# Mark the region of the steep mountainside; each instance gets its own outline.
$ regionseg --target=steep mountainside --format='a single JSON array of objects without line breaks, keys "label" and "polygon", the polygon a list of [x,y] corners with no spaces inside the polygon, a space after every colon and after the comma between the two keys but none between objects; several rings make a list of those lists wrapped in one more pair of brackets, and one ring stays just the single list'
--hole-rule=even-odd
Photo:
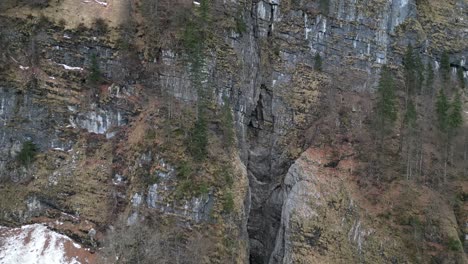
[{"label": "steep mountainside", "polygon": [[[270,263],[467,263],[468,191],[467,83],[468,79],[468,0],[204,0],[200,1],[170,0],[36,0],[32,1],[10,0],[0,2],[0,240],[0,263],[20,262],[20,256],[9,253],[15,236],[51,232],[68,236],[83,247],[80,257],[72,258],[66,248],[60,261],[72,263]],[[43,250],[38,260],[57,249],[29,242]]]}]

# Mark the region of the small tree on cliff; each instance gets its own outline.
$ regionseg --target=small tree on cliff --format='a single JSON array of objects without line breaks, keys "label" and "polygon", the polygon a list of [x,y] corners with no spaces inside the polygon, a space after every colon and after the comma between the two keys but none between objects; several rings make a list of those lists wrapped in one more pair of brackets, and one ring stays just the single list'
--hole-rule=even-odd
[{"label": "small tree on cliff", "polygon": [[324,15],[328,15],[330,7],[330,0],[320,0],[320,9],[323,14]]},{"label": "small tree on cliff", "polygon": [[19,153],[16,158],[20,165],[27,166],[31,164],[34,160],[35,157],[38,150],[37,146],[31,141],[29,140],[23,143],[21,151]]},{"label": "small tree on cliff", "polygon": [[205,105],[201,105],[199,109],[198,117],[189,138],[189,150],[193,158],[197,161],[201,161],[205,159],[207,154],[208,136],[208,127],[206,114],[204,109]]},{"label": "small tree on cliff", "polygon": [[317,71],[321,72],[322,70],[322,59],[319,53],[320,52],[317,52],[314,58],[314,69]]},{"label": "small tree on cliff", "polygon": [[92,54],[90,60],[90,70],[88,78],[90,83],[93,84],[97,84],[101,79],[101,73],[98,60],[96,54]]},{"label": "small tree on cliff", "polygon": [[424,65],[420,56],[418,52],[416,55],[415,53],[415,67],[416,83],[416,87],[419,94],[422,94],[423,87],[425,79],[424,72]]},{"label": "small tree on cliff", "polygon": [[395,95],[394,81],[391,73],[387,67],[384,67],[382,70],[378,86],[377,95],[377,103],[376,107],[377,121],[376,126],[379,133],[380,139],[380,147],[383,148],[383,140],[385,136],[390,130],[397,118],[397,108],[395,100],[396,96]]}]

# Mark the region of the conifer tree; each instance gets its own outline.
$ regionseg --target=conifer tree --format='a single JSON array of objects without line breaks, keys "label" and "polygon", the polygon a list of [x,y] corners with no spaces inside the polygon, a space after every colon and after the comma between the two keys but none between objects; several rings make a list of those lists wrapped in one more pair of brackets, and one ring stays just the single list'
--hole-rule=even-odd
[{"label": "conifer tree", "polygon": [[414,52],[413,46],[412,46],[410,42],[407,46],[407,48],[403,59],[403,63],[406,71],[408,71],[413,70],[415,65]]},{"label": "conifer tree", "polygon": [[446,132],[448,128],[448,111],[450,107],[450,105],[446,95],[444,91],[440,90],[437,98],[436,105],[437,121],[439,130],[442,132]]},{"label": "conifer tree", "polygon": [[189,145],[189,149],[193,157],[196,161],[200,161],[204,160],[207,154],[208,136],[207,137],[208,131],[207,122],[205,113],[204,106],[200,106],[198,117],[195,123],[195,125],[191,133]]},{"label": "conifer tree", "polygon": [[462,111],[462,104],[459,93],[457,94],[454,99],[450,105],[450,111],[448,114],[447,118],[448,118],[447,122],[450,133],[452,134],[456,133],[456,128],[457,130],[461,126],[463,122]]},{"label": "conifer tree", "polygon": [[414,52],[413,48],[411,44],[408,44],[407,49],[404,56],[403,61],[405,72],[405,78],[406,96],[406,100],[407,102],[409,96],[414,92],[416,84],[416,79],[415,70],[416,66]]},{"label": "conifer tree", "polygon": [[415,70],[416,83],[416,87],[419,94],[423,93],[422,92],[424,81],[424,65],[421,58],[419,54],[418,53],[414,55],[415,61],[415,67],[414,72]]},{"label": "conifer tree", "polygon": [[426,65],[425,72],[426,70],[426,93],[432,95],[433,95],[434,87],[433,88],[434,82],[434,70],[433,65],[431,61],[428,61]]},{"label": "conifer tree", "polygon": [[97,84],[101,79],[101,72],[96,54],[92,54],[91,56],[90,65],[89,81],[93,84]]},{"label": "conifer tree", "polygon": [[209,99],[210,91],[206,90],[208,89],[207,80],[205,54],[205,38],[209,32],[208,28],[210,20],[210,7],[209,0],[201,0],[197,15],[192,20],[186,27],[183,37],[183,42],[187,53],[190,66],[190,72],[192,84],[197,93],[198,101],[197,119],[189,139],[189,149],[194,159],[198,161],[201,161],[206,158],[208,141],[208,119],[207,106],[209,103]]},{"label": "conifer tree", "polygon": [[408,180],[412,178],[414,163],[414,158],[417,154],[418,142],[420,142],[417,137],[417,113],[416,108],[412,100],[410,99],[407,104],[406,110],[403,121],[404,127],[403,133],[404,131],[405,136],[402,136],[402,142],[405,141],[404,147],[406,148],[405,160],[406,166],[406,179]]},{"label": "conifer tree", "polygon": [[322,59],[319,53],[317,52],[314,58],[314,68],[316,71],[320,71],[321,73],[322,69]]},{"label": "conifer tree", "polygon": [[459,82],[461,88],[464,89],[465,85],[464,74],[464,70],[460,62],[460,66],[458,67],[457,68],[457,75]]},{"label": "conifer tree", "polygon": [[405,125],[410,128],[414,128],[416,127],[417,115],[416,109],[414,104],[412,100],[410,100],[407,107],[404,120]]},{"label": "conifer tree", "polygon": [[447,81],[450,77],[450,62],[448,53],[445,51],[442,55],[441,59],[440,68],[441,73],[443,80]]},{"label": "conifer tree", "polygon": [[320,7],[321,11],[323,14],[324,15],[328,15],[330,7],[330,0],[320,0]]},{"label": "conifer tree", "polygon": [[380,134],[381,148],[383,145],[383,139],[385,135],[391,127],[397,118],[397,111],[395,91],[394,85],[394,81],[392,75],[387,67],[384,67],[382,70],[378,86],[377,95],[378,93],[377,104],[377,128]]},{"label": "conifer tree", "polygon": [[447,180],[447,165],[452,141],[457,131],[457,129],[461,127],[463,123],[462,108],[462,104],[459,93],[457,94],[452,102],[449,102],[442,89],[439,93],[436,104],[436,109],[439,129],[442,133],[443,137],[443,143],[445,147],[444,156],[444,163],[443,178],[445,183]]}]

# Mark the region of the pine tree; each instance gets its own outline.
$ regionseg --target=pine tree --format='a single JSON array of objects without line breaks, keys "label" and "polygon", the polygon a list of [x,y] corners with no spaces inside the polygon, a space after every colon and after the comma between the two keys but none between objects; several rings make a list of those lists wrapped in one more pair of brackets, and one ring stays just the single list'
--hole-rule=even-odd
[{"label": "pine tree", "polygon": [[456,129],[460,127],[462,127],[461,126],[463,122],[462,109],[462,104],[459,93],[457,94],[454,99],[450,105],[450,111],[448,115],[448,120],[447,122],[449,130],[452,134],[455,133]]},{"label": "pine tree", "polygon": [[393,124],[397,118],[397,110],[394,83],[393,77],[388,68],[384,67],[382,70],[379,82],[377,91],[378,95],[377,104],[377,118],[378,122],[377,124],[378,128],[377,128],[380,133],[381,147],[383,144],[383,139],[388,130]]},{"label": "pine tree", "polygon": [[405,69],[406,72],[412,71],[415,67],[414,50],[412,45],[408,43],[407,47],[403,60],[403,62]]},{"label": "pine tree", "polygon": [[448,113],[450,106],[450,104],[443,90],[440,90],[437,98],[436,105],[436,110],[438,127],[442,135],[442,139],[441,143],[444,147],[443,164],[444,162],[443,176],[444,182],[446,182],[448,155],[449,143],[448,128],[449,124],[448,119]]},{"label": "pine tree", "polygon": [[450,107],[450,105],[446,95],[444,91],[440,90],[437,98],[436,105],[436,109],[438,125],[439,130],[443,132],[446,132],[448,128],[448,111]]},{"label": "pine tree", "polygon": [[403,144],[403,140],[405,142],[404,146],[406,149],[405,159],[406,169],[406,179],[408,180],[412,178],[414,163],[414,158],[417,154],[418,142],[417,133],[417,113],[416,108],[412,100],[410,99],[407,104],[406,110],[403,122],[404,126],[402,139],[401,144]]},{"label": "pine tree", "polygon": [[463,124],[462,109],[462,104],[459,93],[456,95],[454,100],[450,103],[447,98],[444,92],[441,90],[437,99],[436,105],[436,109],[438,121],[439,130],[442,132],[445,151],[444,152],[444,161],[443,178],[445,183],[447,180],[447,165],[452,142],[453,138],[456,133],[458,128]]},{"label": "pine tree", "polygon": [[404,121],[405,125],[410,128],[415,128],[417,123],[417,114],[415,106],[412,100],[409,100],[408,106],[406,110]]},{"label": "pine tree", "polygon": [[422,92],[424,81],[424,65],[421,58],[419,54],[418,53],[414,55],[415,61],[415,68],[416,86],[418,93],[421,94]]},{"label": "pine tree", "polygon": [[416,83],[416,79],[415,70],[416,66],[414,52],[413,48],[411,44],[408,44],[406,52],[404,56],[403,61],[405,72],[405,76],[406,96],[406,100],[412,94],[415,89]]},{"label": "pine tree", "polygon": [[442,76],[442,77],[445,81],[449,80],[450,76],[450,61],[448,53],[445,51],[442,55],[441,60],[440,69]]},{"label": "pine tree", "polygon": [[205,159],[207,154],[208,136],[207,137],[208,131],[207,122],[206,117],[205,110],[199,109],[198,119],[196,121],[193,130],[189,139],[190,140],[189,145],[189,149],[191,153],[193,158],[197,161],[201,161]]},{"label": "pine tree", "polygon": [[201,0],[200,3],[200,9],[199,7],[200,12],[200,16],[202,20],[202,22],[207,23],[209,19],[209,15],[210,9],[209,0]]},{"label": "pine tree", "polygon": [[320,52],[317,52],[314,58],[314,69],[317,71],[321,72],[322,70],[322,59],[319,53]]},{"label": "pine tree", "polygon": [[330,0],[320,0],[320,9],[323,15],[328,15],[330,7]]},{"label": "pine tree", "polygon": [[426,65],[425,72],[426,70],[426,93],[432,95],[433,95],[434,87],[433,88],[434,82],[434,70],[433,65],[431,61],[428,61]]},{"label": "pine tree", "polygon": [[18,163],[19,161],[21,165],[26,166],[27,166],[33,161],[38,150],[38,148],[32,141],[28,140],[23,143],[22,148],[17,157],[16,156]]},{"label": "pine tree", "polygon": [[460,62],[460,66],[458,67],[457,68],[457,75],[460,85],[460,86],[463,90],[465,86],[464,74],[464,70]]},{"label": "pine tree", "polygon": [[210,0],[201,0],[197,15],[187,25],[182,38],[190,68],[190,76],[192,84],[197,93],[198,103],[197,119],[192,132],[189,138],[189,149],[193,157],[197,161],[201,161],[205,159],[207,154],[208,136],[208,121],[207,106],[209,103],[209,97],[210,93],[208,85],[206,84],[208,78],[206,70],[205,49],[205,41],[209,32],[208,28],[210,21]]},{"label": "pine tree", "polygon": [[92,54],[91,56],[90,67],[89,81],[93,84],[94,84],[98,83],[101,79],[101,73],[98,61],[96,54]]}]

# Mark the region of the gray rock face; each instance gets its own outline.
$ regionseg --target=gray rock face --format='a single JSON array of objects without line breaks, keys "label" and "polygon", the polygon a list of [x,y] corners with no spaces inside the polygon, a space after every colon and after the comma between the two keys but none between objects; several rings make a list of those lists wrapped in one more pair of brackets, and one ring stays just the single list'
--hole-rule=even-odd
[{"label": "gray rock face", "polygon": [[[74,135],[82,129],[90,133],[102,134],[109,138],[115,135],[119,127],[126,124],[131,111],[126,102],[127,98],[135,93],[131,87],[132,79],[124,69],[116,57],[116,50],[104,45],[96,39],[94,41],[74,33],[55,29],[38,33],[30,39],[26,33],[20,30],[13,30],[23,25],[13,23],[4,18],[0,19],[13,31],[4,34],[11,44],[11,57],[14,63],[11,70],[17,72],[17,79],[2,75],[0,81],[0,120],[1,124],[0,135],[0,181],[10,178],[20,182],[23,178],[22,173],[17,173],[8,168],[8,164],[15,159],[25,141],[30,140],[42,151],[53,149],[68,151],[76,142]],[[114,78],[117,73],[127,81],[121,87],[114,85],[109,87],[105,93],[115,101],[110,104],[95,103],[100,100],[97,89],[91,92],[90,98],[81,98],[83,90],[87,89],[84,84],[86,80],[91,58],[94,53],[98,57],[100,71],[103,78]],[[24,57],[20,50],[27,50],[32,40],[39,59],[38,65],[30,65],[29,59]],[[64,36],[56,36],[62,32]],[[1,74],[11,74],[9,71]]]},{"label": "gray rock face", "polygon": [[0,120],[1,124],[0,137],[0,151],[1,155],[0,160],[0,179],[10,178],[16,181],[20,181],[22,177],[13,172],[8,166],[20,151],[23,143],[28,140],[32,140],[40,149],[57,148],[69,148],[71,142],[67,139],[61,139],[62,131],[54,125],[61,123],[67,124],[65,117],[61,116],[37,101],[40,97],[40,95],[30,92],[19,91],[11,87],[0,87]]},{"label": "gray rock face", "polygon": [[[308,205],[304,199],[313,183],[313,179],[306,179],[296,166],[290,167],[294,160],[287,152],[284,142],[292,141],[290,132],[304,133],[305,127],[300,127],[294,105],[289,101],[287,92],[294,90],[292,84],[298,77],[304,84],[312,81],[304,76],[297,76],[298,68],[303,67],[313,76],[314,55],[320,54],[324,61],[324,72],[332,73],[343,90],[372,91],[381,66],[387,63],[401,63],[401,56],[392,47],[395,43],[402,45],[418,41],[414,36],[398,39],[397,32],[407,19],[418,18],[415,0],[378,1],[374,0],[330,0],[329,10],[323,10],[318,1],[296,1],[260,0],[244,5],[238,1],[223,1],[225,8],[233,14],[239,10],[247,28],[246,33],[224,32],[223,56],[210,52],[207,61],[208,83],[214,87],[212,97],[219,104],[226,95],[234,107],[236,132],[238,139],[238,148],[250,180],[250,197],[246,197],[249,218],[247,224],[250,241],[251,263],[293,263],[290,225],[294,207],[303,210],[303,216],[316,217],[317,209]],[[125,125],[132,111],[125,107],[124,99],[136,92],[131,87],[140,77],[124,68],[116,57],[117,51],[98,40],[86,39],[69,32],[55,39],[47,32],[36,39],[42,51],[44,74],[48,74],[50,81],[40,84],[38,89],[23,89],[17,84],[0,82],[0,179],[9,177],[19,181],[18,173],[12,175],[7,166],[20,150],[22,142],[30,139],[42,149],[57,148],[68,150],[74,144],[73,137],[61,137],[73,127],[89,132],[112,137],[119,127]],[[82,105],[72,86],[65,94],[55,94],[49,107],[37,100],[50,90],[54,92],[54,79],[80,83],[86,80],[85,72],[90,64],[91,54],[96,54],[100,61],[99,66],[105,78],[126,80],[121,86],[110,86],[108,92],[114,101],[109,104]],[[170,168],[160,176],[161,181],[148,187],[145,194],[134,196],[135,207],[145,203],[147,207],[166,213],[181,215],[196,221],[206,220],[212,205],[211,194],[191,199],[182,204],[174,204],[165,195],[173,175]],[[164,50],[161,57],[162,67],[156,84],[164,92],[182,100],[192,102],[197,100],[197,95],[191,84],[189,70],[179,67],[181,59],[174,51]],[[358,219],[350,218],[349,238],[359,249],[364,232]],[[13,30],[8,36],[14,43],[26,43],[26,37]],[[423,57],[436,65],[441,52],[432,55],[422,46]],[[467,49],[453,54],[451,59],[468,57]],[[310,244],[316,243],[319,233],[310,232]],[[25,62],[21,65],[26,73],[31,66]],[[357,81],[349,77],[358,74],[363,77]],[[303,151],[307,146],[298,143],[296,147]],[[136,221],[138,214],[132,214],[131,221]],[[33,201],[30,208],[36,208]],[[460,66],[467,68],[463,61]],[[224,69],[233,67],[230,72]]]},{"label": "gray rock face", "polygon": [[149,186],[146,195],[146,204],[148,208],[154,209],[162,213],[176,215],[184,219],[188,219],[198,223],[202,221],[208,221],[210,218],[210,213],[213,206],[214,198],[211,192],[186,200],[176,201],[170,199],[169,194],[173,192],[176,173],[174,168],[161,159],[159,163],[162,169],[155,172],[158,178],[158,183],[155,183]]},{"label": "gray rock face", "polygon": [[[285,154],[285,148],[280,143],[288,133],[296,128],[293,106],[281,94],[292,85],[293,75],[299,65],[314,66],[314,55],[319,53],[324,60],[324,71],[333,72],[342,89],[356,91],[373,91],[381,66],[388,63],[401,64],[401,57],[393,47],[397,41],[404,49],[407,43],[421,41],[410,35],[399,39],[396,33],[405,21],[417,18],[416,2],[411,0],[377,1],[356,1],[334,0],[330,1],[328,13],[320,8],[319,1],[296,1],[285,4],[281,1],[260,1],[253,3],[247,24],[252,25],[250,35],[236,39],[230,43],[244,62],[240,79],[245,81],[240,87],[232,86],[232,100],[236,101],[236,118],[241,152],[249,174],[251,193],[251,207],[248,225],[251,245],[251,263],[267,263],[275,246],[272,242],[277,233],[282,213],[279,209],[284,200],[285,184],[283,178],[292,162]],[[262,41],[276,44],[267,47],[280,58],[267,65],[261,62],[267,56]],[[434,54],[424,53],[423,58],[432,61]],[[363,76],[359,81],[351,82],[358,75]],[[466,50],[459,57],[466,57]]]}]

